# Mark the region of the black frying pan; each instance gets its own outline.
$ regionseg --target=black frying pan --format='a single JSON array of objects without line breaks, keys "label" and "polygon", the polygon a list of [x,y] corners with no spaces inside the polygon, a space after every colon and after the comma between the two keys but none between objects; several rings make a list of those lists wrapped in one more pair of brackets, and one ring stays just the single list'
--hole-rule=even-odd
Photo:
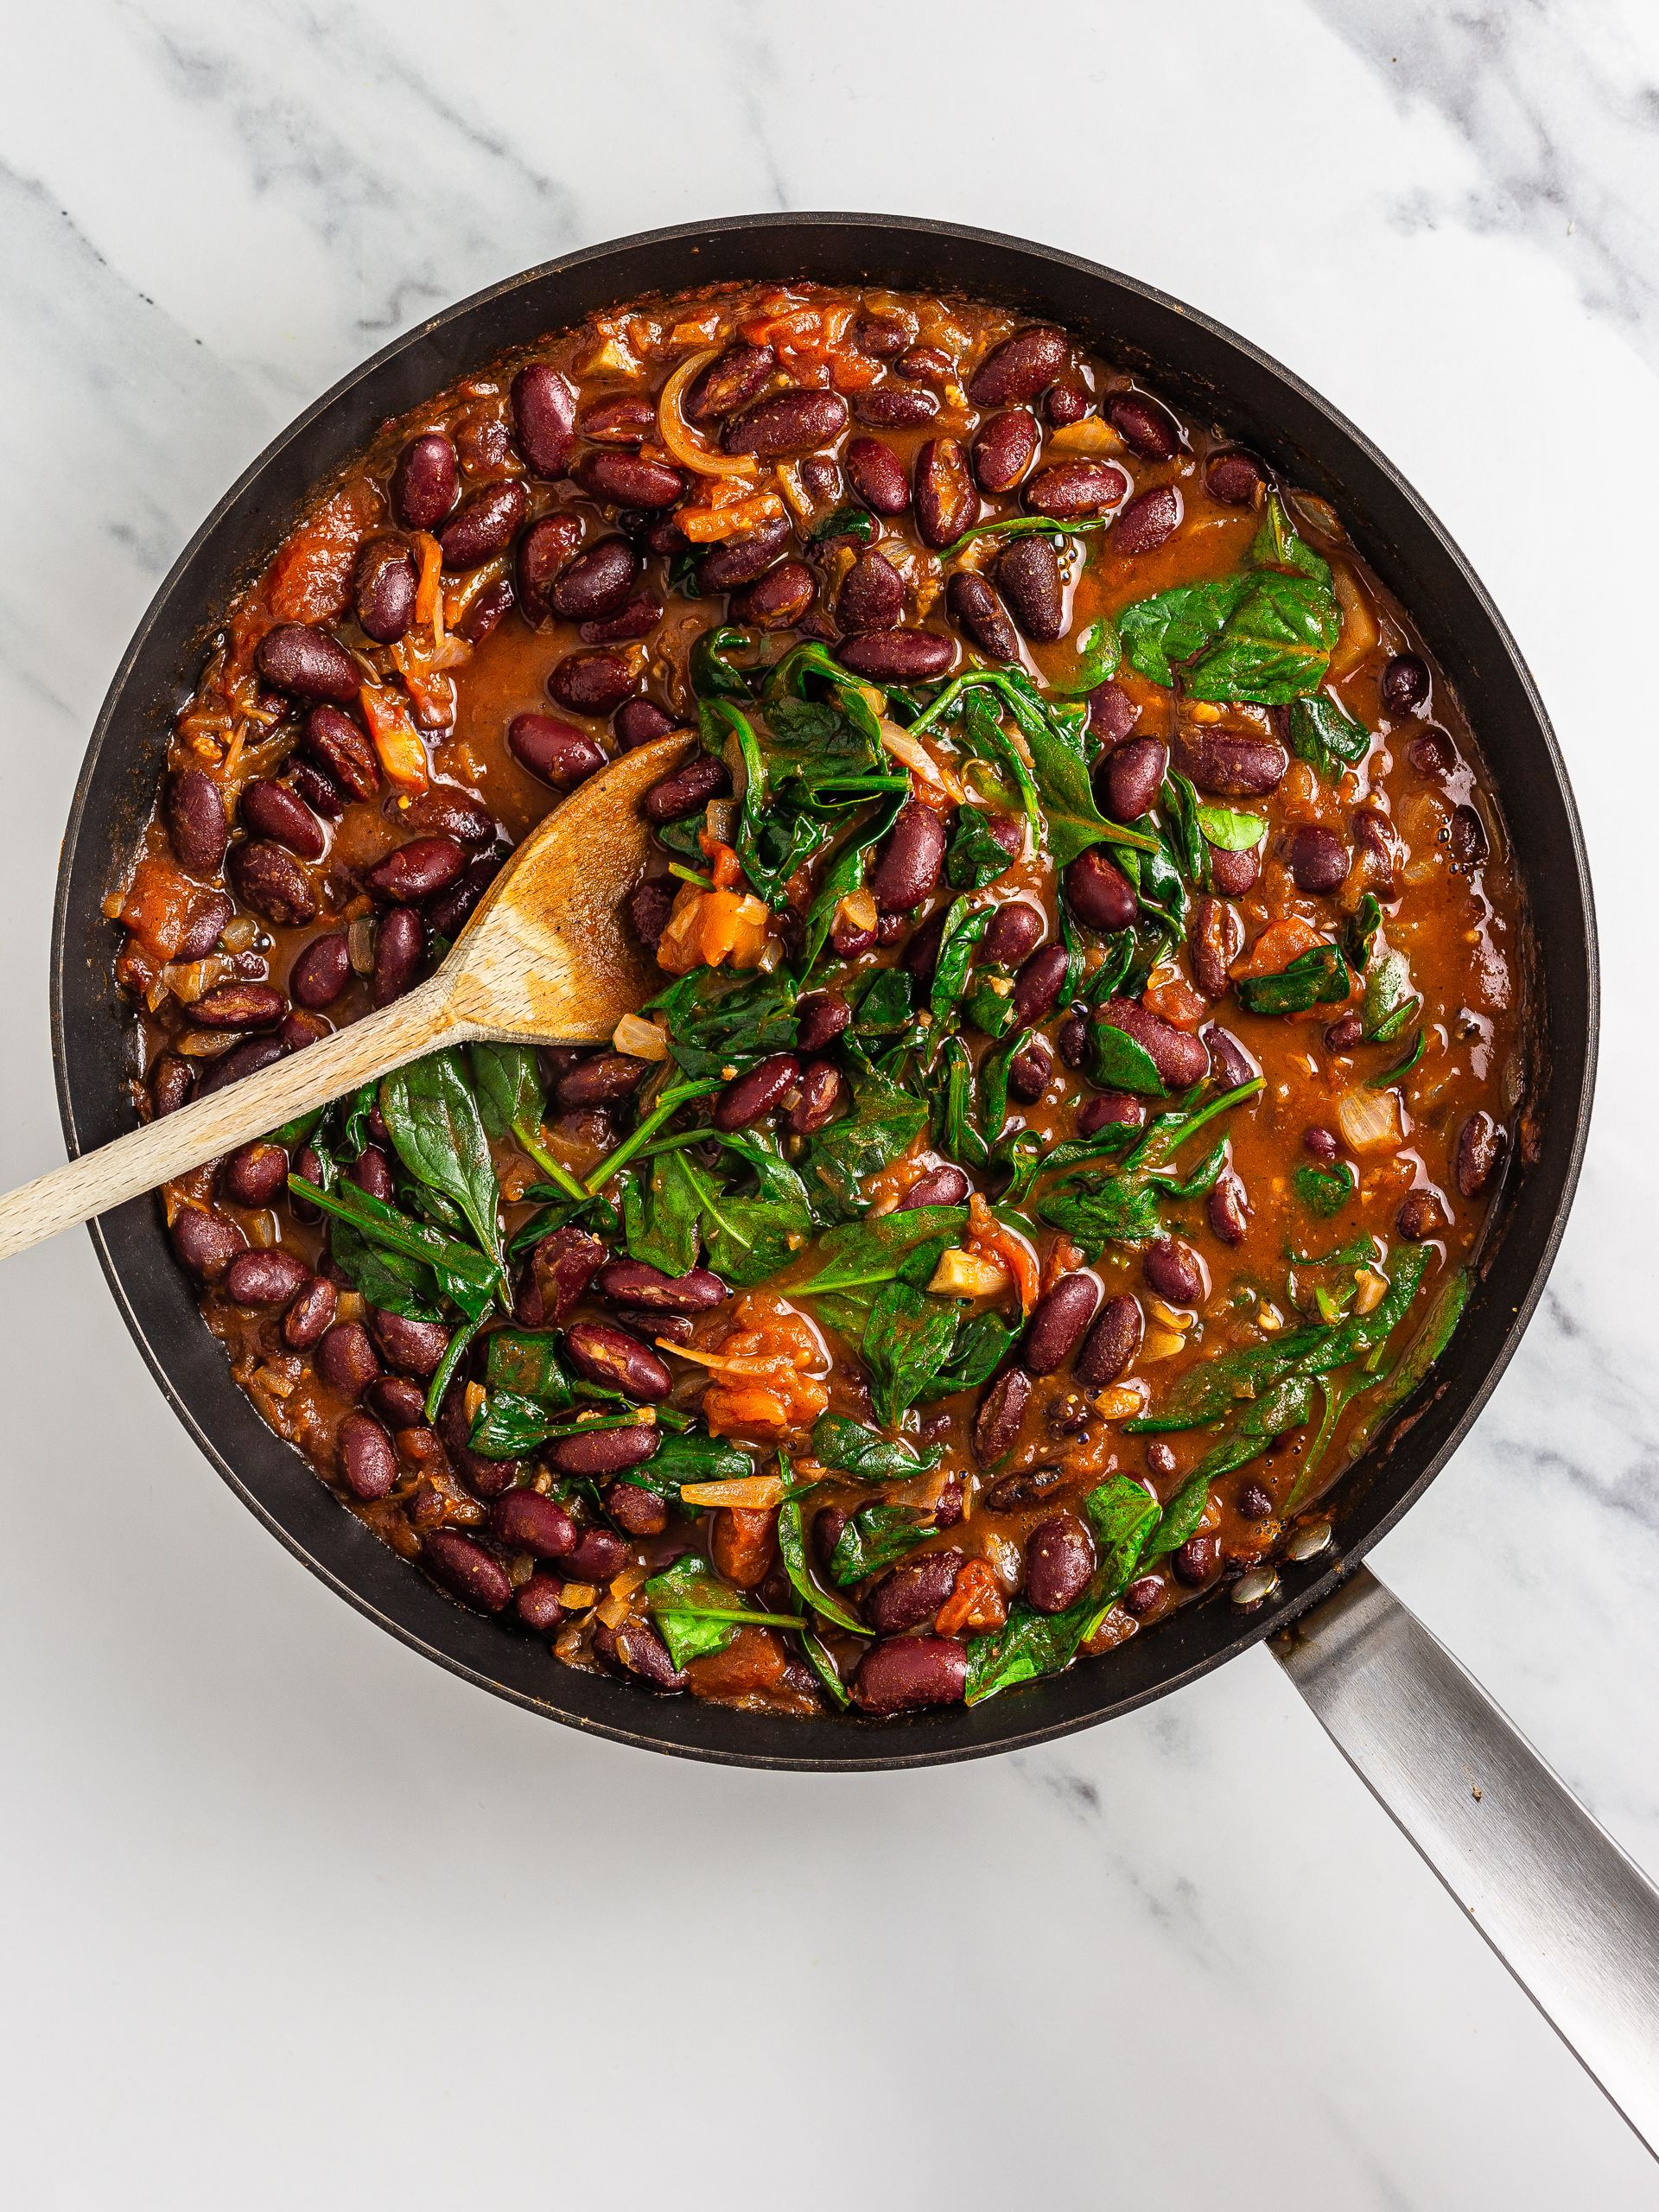
[{"label": "black frying pan", "polygon": [[112,946],[101,901],[153,803],[174,713],[190,691],[218,609],[285,535],[313,487],[368,442],[377,426],[494,357],[619,301],[724,278],[811,277],[983,296],[1057,322],[1272,460],[1289,480],[1332,500],[1376,572],[1408,608],[1456,690],[1500,792],[1531,902],[1539,1039],[1532,1082],[1540,1143],[1507,1177],[1485,1243],[1483,1274],[1451,1348],[1416,1403],[1344,1478],[1332,1497],[1337,1540],[1318,1560],[1286,1567],[1276,1597],[1246,1618],[1220,1596],[1054,1681],[986,1703],[880,1725],[849,1719],[808,1725],[652,1696],[631,1683],[573,1673],[534,1643],[453,1605],[340,1507],[300,1457],[264,1427],[238,1389],[172,1256],[153,1201],[137,1199],[90,1226],[100,1260],[132,1334],[183,1422],[229,1484],[300,1559],[375,1621],[458,1675],[550,1717],[643,1747],[733,1764],[827,1770],[932,1764],[1023,1746],[1115,1716],[1192,1680],[1288,1623],[1325,1595],[1422,1492],[1469,1428],[1521,1339],[1555,1255],[1586,1138],[1597,1054],[1598,973],[1592,893],[1576,810],[1548,719],[1511,637],[1464,557],[1401,474],[1325,400],[1247,343],[1168,297],[1093,264],[1037,245],[946,224],[835,214],[736,219],[660,231],[568,257],[484,291],[395,342],[323,397],[266,450],[209,516],[156,594],[118,669],[88,746],[63,846],[53,935],[52,1026],[62,1117],[72,1154],[108,1142],[130,1127],[127,1026],[109,976]]}]

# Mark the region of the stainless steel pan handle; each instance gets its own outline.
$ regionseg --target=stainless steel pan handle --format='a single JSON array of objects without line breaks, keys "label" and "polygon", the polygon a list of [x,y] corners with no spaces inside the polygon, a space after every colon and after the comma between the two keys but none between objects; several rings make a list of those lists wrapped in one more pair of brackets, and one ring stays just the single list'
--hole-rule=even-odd
[{"label": "stainless steel pan handle", "polygon": [[1341,1751],[1650,2152],[1659,2157],[1659,1891],[1589,1814],[1463,1667],[1366,1568],[1358,1567],[1331,1598],[1272,1639],[1269,1646]]}]

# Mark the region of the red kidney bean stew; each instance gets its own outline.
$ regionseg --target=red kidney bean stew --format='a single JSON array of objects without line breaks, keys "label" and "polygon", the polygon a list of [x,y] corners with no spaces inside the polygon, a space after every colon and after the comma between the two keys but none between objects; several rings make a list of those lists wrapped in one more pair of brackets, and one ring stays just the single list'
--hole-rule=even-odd
[{"label": "red kidney bean stew", "polygon": [[1328,506],[1058,329],[968,300],[802,285],[719,288],[616,309],[466,380],[383,430],[235,601],[175,732],[160,809],[111,913],[143,1051],[139,1112],[162,1115],[397,997],[438,962],[525,830],[616,752],[683,730],[685,761],[645,798],[655,854],[626,910],[661,986],[601,1049],[442,1051],[165,1189],[168,1229],[243,1389],[356,1516],[446,1592],[575,1666],[749,1709],[874,1716],[992,1696],[1111,1649],[1206,1592],[1248,1607],[1330,1535],[1320,1496],[1414,1392],[1455,1330],[1496,1183],[1525,1129],[1523,908],[1499,809],[1454,697]]}]

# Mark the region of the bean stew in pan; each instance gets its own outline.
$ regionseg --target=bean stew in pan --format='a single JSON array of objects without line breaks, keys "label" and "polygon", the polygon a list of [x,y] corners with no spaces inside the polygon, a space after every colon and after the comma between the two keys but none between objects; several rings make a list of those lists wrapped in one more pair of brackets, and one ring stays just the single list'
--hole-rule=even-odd
[{"label": "bean stew in pan", "polygon": [[1320,1497],[1368,1443],[1397,1432],[1458,1324],[1494,1190],[1528,1129],[1525,914],[1499,809],[1457,701],[1329,507],[1063,330],[974,301],[803,285],[724,287],[619,308],[470,378],[383,430],[235,600],[175,732],[156,817],[109,906],[139,1047],[138,1112],[160,1116],[400,996],[438,963],[525,831],[615,753],[683,730],[687,757],[645,800],[655,855],[626,905],[660,987],[600,1048],[446,1050],[166,1186],[167,1227],[243,1389],[353,1514],[459,1603],[650,1692],[798,1714],[887,1715],[1001,1693],[1103,1652],[1205,1594],[1248,1607],[1329,1535]]}]

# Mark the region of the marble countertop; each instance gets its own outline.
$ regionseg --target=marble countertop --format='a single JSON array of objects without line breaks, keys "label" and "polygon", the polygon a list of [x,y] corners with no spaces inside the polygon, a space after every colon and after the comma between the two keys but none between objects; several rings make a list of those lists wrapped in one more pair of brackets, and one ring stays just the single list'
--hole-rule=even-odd
[{"label": "marble countertop", "polygon": [[[0,2175],[29,2206],[434,2205],[532,2187],[667,2202],[955,2202],[1135,2187],[1153,2203],[1408,2208],[1652,2204],[1653,2164],[1361,1787],[1263,1650],[1128,1719],[1027,1755],[904,1776],[784,1777],[688,1766],[582,1739],[472,1691],[378,1632],[293,1562],[213,1477],[162,1403],[77,1233],[10,1263],[0,1281],[0,1370],[11,1437],[0,1570],[0,1767],[7,1779]],[[637,229],[744,210],[849,207],[937,215],[1043,239],[1145,277],[1258,340],[1366,427],[1445,518],[1506,612],[1554,714],[1585,819],[1600,905],[1606,998],[1600,1097],[1579,1203],[1540,1316],[1467,1444],[1373,1564],[1477,1674],[1624,1845],[1659,1869],[1659,1386],[1655,1181],[1643,1139],[1656,1090],[1651,837],[1612,771],[1645,768],[1652,702],[1621,652],[1652,632],[1649,503],[1659,490],[1659,22],[1637,1],[1536,0],[1481,10],[1418,0],[1178,0],[1160,9],[842,6],[833,20],[767,0],[608,9],[285,0],[67,0],[13,15],[0,175],[1,377],[10,555],[1,585],[0,1188],[61,1156],[47,1028],[47,939],[59,840],[87,730],[131,628],[199,518],[280,426],[337,376],[429,310],[555,253]]]}]

